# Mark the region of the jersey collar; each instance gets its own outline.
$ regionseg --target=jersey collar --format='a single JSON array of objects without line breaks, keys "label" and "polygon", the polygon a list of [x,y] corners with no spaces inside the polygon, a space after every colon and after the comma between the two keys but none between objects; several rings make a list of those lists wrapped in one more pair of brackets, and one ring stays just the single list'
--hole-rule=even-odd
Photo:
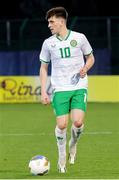
[{"label": "jersey collar", "polygon": [[67,40],[71,32],[71,30],[68,30],[68,32],[66,36],[64,37],[66,38],[59,37],[61,36],[56,35],[56,38],[60,40],[60,41]]}]

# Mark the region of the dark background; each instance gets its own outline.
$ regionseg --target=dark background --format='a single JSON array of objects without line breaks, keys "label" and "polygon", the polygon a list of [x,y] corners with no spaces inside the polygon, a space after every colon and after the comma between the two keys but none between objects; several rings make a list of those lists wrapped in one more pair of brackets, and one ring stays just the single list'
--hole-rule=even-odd
[{"label": "dark background", "polygon": [[68,28],[78,32],[83,32],[87,37],[93,48],[96,61],[94,67],[90,72],[91,74],[106,75],[115,75],[119,74],[119,14],[118,1],[112,0],[114,1],[88,0],[49,0],[4,0],[0,2],[0,75],[36,75],[39,73],[37,67],[39,67],[39,53],[43,42],[45,38],[49,37],[51,34],[47,26],[47,22],[45,21],[45,17],[46,11],[53,7],[60,6],[64,6],[69,13],[68,24]]},{"label": "dark background", "polygon": [[50,8],[57,6],[64,6],[67,10],[70,16],[94,16],[118,16],[119,14],[118,5],[118,1],[110,1],[90,0],[86,0],[88,1],[82,0],[68,0],[68,2],[65,0],[5,0],[0,2],[0,19],[13,19],[34,18],[38,18],[45,15],[46,11]]}]

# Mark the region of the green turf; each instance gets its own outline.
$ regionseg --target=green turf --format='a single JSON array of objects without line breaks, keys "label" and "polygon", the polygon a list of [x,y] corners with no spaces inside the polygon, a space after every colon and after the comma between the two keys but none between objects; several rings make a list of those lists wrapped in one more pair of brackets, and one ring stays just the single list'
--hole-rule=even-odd
[{"label": "green turf", "polygon": [[[44,179],[42,178],[51,179],[64,179],[68,178],[79,179],[119,179],[119,103],[89,103],[88,106],[85,122],[85,129],[79,142],[76,163],[72,166],[67,163],[67,174],[59,174],[57,171],[57,151],[56,142],[54,134],[55,122],[55,117],[52,110],[51,106],[44,106],[40,104],[0,104],[0,179]],[[29,173],[28,164],[31,157],[39,154],[44,155],[48,157],[51,163],[51,168],[49,174],[42,176],[33,176]],[[68,134],[67,138],[69,139],[70,133],[70,129],[71,123],[69,123]]]}]

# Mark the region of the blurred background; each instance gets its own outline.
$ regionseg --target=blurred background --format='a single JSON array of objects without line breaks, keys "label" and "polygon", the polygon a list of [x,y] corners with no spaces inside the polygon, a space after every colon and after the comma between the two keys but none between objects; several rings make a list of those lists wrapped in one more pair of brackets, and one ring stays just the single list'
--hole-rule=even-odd
[{"label": "blurred background", "polygon": [[[34,76],[34,78],[39,75],[39,66],[40,68],[39,55],[41,46],[45,38],[49,37],[51,35],[46,23],[45,18],[46,11],[53,7],[58,6],[64,6],[67,10],[69,14],[68,25],[69,29],[83,33],[86,35],[93,48],[96,61],[94,67],[90,70],[88,74],[91,75],[89,79],[91,85],[97,84],[96,91],[100,91],[97,88],[99,84],[97,80],[99,77],[108,75],[107,79],[102,83],[101,79],[101,86],[105,86],[107,83],[109,86],[106,90],[106,95],[110,87],[114,89],[110,90],[118,95],[111,101],[119,101],[119,84],[118,86],[119,81],[117,77],[119,73],[119,14],[117,2],[108,2],[108,4],[104,2],[97,0],[79,1],[81,0],[69,0],[68,3],[63,0],[15,0],[9,1],[5,0],[0,3],[0,75],[2,79],[1,82],[1,86],[5,93],[12,89],[7,88],[7,81],[1,76]],[[91,89],[95,89],[95,88],[90,88],[91,90],[91,94],[89,91],[89,95],[93,95],[94,93]],[[89,96],[89,100],[93,100],[93,98]],[[116,80],[111,78],[116,76]],[[109,97],[103,100],[107,101]],[[112,83],[116,85],[112,87]],[[50,67],[49,69],[49,76],[50,74]],[[94,82],[94,77],[96,79]]]},{"label": "blurred background", "polygon": [[[69,179],[119,179],[119,12],[118,1],[82,0],[5,0],[0,0],[0,143],[0,179],[35,179],[31,175],[28,168],[28,163],[31,157],[39,154],[44,155],[51,161],[51,169],[50,173],[42,178],[47,179]],[[68,28],[85,34],[93,48],[95,59],[95,64],[88,73],[89,77],[89,83],[88,98],[89,104],[87,111],[85,129],[77,150],[78,157],[75,165],[71,167],[68,165],[68,170],[66,174],[58,174],[57,169],[57,150],[56,141],[54,136],[55,118],[51,106],[44,106],[40,103],[40,98],[41,90],[39,76],[39,70],[40,66],[39,55],[43,41],[51,35],[45,20],[46,11],[55,6],[64,6],[67,10],[69,14],[68,24]],[[49,65],[49,75],[47,87],[50,93],[50,73],[51,69]],[[40,178],[35,176],[36,180]],[[70,133],[67,134],[69,138]]]},{"label": "blurred background", "polygon": [[[32,176],[28,168],[28,163],[31,158],[36,155],[45,155],[51,162],[51,172],[42,178],[45,179],[119,179],[119,11],[118,0],[109,1],[93,0],[20,0],[1,0],[0,3],[0,143],[0,179],[40,179],[40,177]],[[67,10],[69,14],[68,24],[68,28],[75,31],[80,32],[85,34],[93,48],[95,59],[95,64],[88,73],[89,77],[88,104],[85,127],[84,132],[77,150],[78,157],[74,166],[67,165],[68,172],[62,176],[57,171],[57,151],[56,140],[54,136],[55,121],[55,117],[51,106],[43,106],[40,102],[41,87],[39,77],[39,70],[40,66],[39,55],[43,41],[51,35],[46,22],[45,17],[46,11],[55,6],[64,6]],[[50,80],[50,75],[51,69],[49,65],[49,74],[47,87],[51,93]],[[70,134],[71,120],[70,122],[67,137],[69,138]]]}]

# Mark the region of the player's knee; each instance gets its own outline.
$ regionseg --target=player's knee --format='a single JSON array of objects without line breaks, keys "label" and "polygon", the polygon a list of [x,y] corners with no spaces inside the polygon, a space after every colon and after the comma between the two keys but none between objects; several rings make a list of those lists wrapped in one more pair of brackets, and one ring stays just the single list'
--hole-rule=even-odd
[{"label": "player's knee", "polygon": [[80,128],[81,127],[83,123],[80,121],[75,121],[74,124],[75,127]]},{"label": "player's knee", "polygon": [[61,124],[60,125],[59,123],[58,128],[62,130],[67,128],[67,124],[65,123]]}]

